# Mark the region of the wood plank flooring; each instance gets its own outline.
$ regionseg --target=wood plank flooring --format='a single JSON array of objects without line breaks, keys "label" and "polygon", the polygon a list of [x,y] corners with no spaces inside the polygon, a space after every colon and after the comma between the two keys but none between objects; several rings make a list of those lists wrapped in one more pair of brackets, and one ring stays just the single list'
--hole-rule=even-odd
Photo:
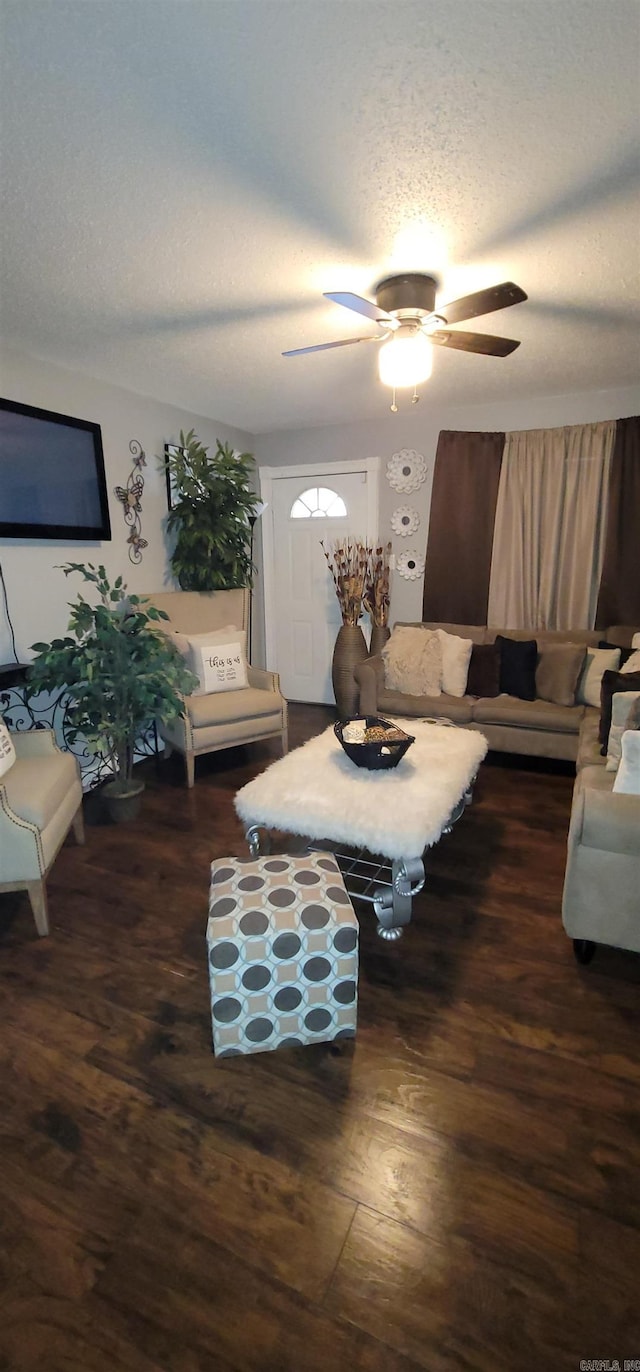
[{"label": "wood plank flooring", "polygon": [[[212,1054],[204,939],[210,859],[246,850],[232,803],[235,790],[279,753],[267,743],[214,755],[198,763],[195,790],[184,789],[180,759],[142,765],[148,786],[140,819],[126,828],[102,823],[96,796],[87,798],[87,847],[64,846],[49,880],[51,938],[39,941],[24,895],[3,896],[0,905],[0,1372],[506,1372],[578,1369],[581,1359],[640,1358],[640,1063],[638,1049],[640,958],[602,948],[589,968],[578,968],[560,922],[560,903],[572,782],[568,766],[493,759],[482,767],[472,807],[429,857],[427,883],[405,936],[395,945],[378,940],[371,908],[362,905],[359,1021],[356,1041],[336,1057],[324,1045],[216,1062]],[[327,725],[330,710],[298,706],[291,709],[293,746]]]}]

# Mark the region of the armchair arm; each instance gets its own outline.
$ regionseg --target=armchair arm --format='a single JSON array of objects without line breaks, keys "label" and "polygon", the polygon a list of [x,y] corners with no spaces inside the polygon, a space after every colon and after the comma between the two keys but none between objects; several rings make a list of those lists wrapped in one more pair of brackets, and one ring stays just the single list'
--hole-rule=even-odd
[{"label": "armchair arm", "polygon": [[56,742],[53,729],[33,729],[11,733],[11,737],[14,744],[17,759],[49,755],[61,751]]},{"label": "armchair arm", "polygon": [[640,796],[605,792],[585,787],[583,794],[582,828],[580,842],[584,846],[638,858],[640,851]]},{"label": "armchair arm", "polygon": [[249,685],[255,688],[275,691],[280,693],[280,687],[279,674],[255,667],[247,663],[247,673]]},{"label": "armchair arm", "polygon": [[360,689],[359,702],[359,712],[364,715],[377,715],[377,695],[384,685],[384,663],[382,657],[377,655],[356,664],[353,672]]}]

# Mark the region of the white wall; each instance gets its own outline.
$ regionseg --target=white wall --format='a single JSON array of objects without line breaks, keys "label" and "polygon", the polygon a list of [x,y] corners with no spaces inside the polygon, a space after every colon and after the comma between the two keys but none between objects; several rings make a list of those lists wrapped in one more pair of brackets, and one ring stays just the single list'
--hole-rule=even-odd
[{"label": "white wall", "polygon": [[[103,563],[111,577],[122,574],[131,592],[143,593],[171,588],[165,523],[167,512],[165,476],[157,459],[167,441],[178,441],[180,430],[194,429],[206,447],[215,447],[216,437],[242,450],[252,451],[252,436],[212,419],[207,419],[7,349],[1,348],[2,390],[4,397],[101,424],[112,534],[110,543],[66,543],[41,540],[0,539],[0,553],[19,658],[28,661],[30,645],[39,640],[49,641],[67,629],[68,603],[84,585],[78,575],[64,576],[58,565],[69,561]],[[144,448],[148,464],[142,471],[145,483],[142,501],[142,535],[149,543],[138,566],[130,563],[122,507],[113,493],[116,485],[124,486],[133,465],[128,443],[135,438]],[[9,627],[0,599],[0,662],[12,661]]]},{"label": "white wall", "polygon": [[[549,396],[465,407],[431,408],[426,386],[422,398],[416,407],[401,398],[398,415],[390,415],[382,392],[380,419],[356,424],[287,431],[256,436],[253,450],[259,465],[283,465],[359,459],[375,455],[381,456],[380,501],[380,538],[391,538],[395,554],[409,546],[424,554],[426,550],[431,492],[430,481],[410,496],[400,495],[389,486],[385,473],[387,461],[392,454],[402,448],[416,449],[426,457],[435,455],[439,431],[443,429],[481,431],[505,431],[569,425],[621,418],[640,413],[640,387]],[[391,601],[391,621],[421,619],[423,581],[407,582],[395,573],[392,578]],[[390,520],[393,509],[400,504],[408,504],[419,511],[421,521],[415,537],[406,539],[392,535]]]}]

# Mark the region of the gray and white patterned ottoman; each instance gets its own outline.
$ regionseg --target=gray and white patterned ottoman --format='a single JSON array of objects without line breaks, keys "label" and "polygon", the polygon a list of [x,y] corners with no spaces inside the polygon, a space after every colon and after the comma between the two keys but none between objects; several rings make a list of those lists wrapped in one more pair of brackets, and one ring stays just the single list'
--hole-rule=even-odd
[{"label": "gray and white patterned ottoman", "polygon": [[248,860],[225,858],[212,862],[207,942],[214,1052],[221,1057],[266,1051],[290,1044],[305,1044],[354,1037],[357,1018],[358,923],[335,858],[327,852],[299,857],[281,855]]}]

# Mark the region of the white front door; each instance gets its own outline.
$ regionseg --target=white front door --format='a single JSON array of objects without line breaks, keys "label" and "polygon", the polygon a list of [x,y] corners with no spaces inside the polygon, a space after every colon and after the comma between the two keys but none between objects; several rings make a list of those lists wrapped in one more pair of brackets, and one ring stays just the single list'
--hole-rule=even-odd
[{"label": "white front door", "polygon": [[[334,642],[342,621],[337,596],[321,544],[349,534],[368,540],[376,537],[377,530],[372,526],[372,514],[377,506],[377,472],[368,470],[368,462],[356,470],[346,470],[336,463],[336,471],[305,469],[303,474],[270,476],[270,502],[263,518],[269,526],[263,529],[266,574],[268,558],[271,563],[271,578],[265,577],[265,606],[268,666],[280,673],[282,691],[287,699],[332,704],[331,664]],[[263,496],[267,497],[263,469],[261,473]],[[371,482],[376,482],[375,494],[371,489]]]}]

